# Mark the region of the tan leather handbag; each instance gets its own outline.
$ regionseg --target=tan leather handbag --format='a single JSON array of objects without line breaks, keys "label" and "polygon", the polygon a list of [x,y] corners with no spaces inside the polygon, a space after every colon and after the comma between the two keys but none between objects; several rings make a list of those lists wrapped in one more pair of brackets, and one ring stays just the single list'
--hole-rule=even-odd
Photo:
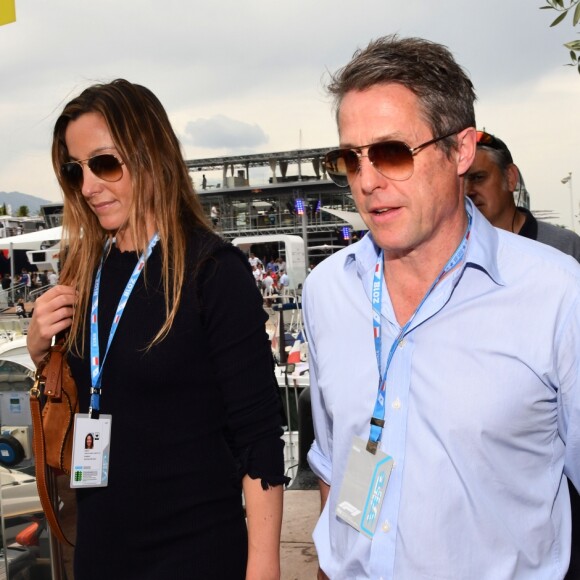
[{"label": "tan leather handbag", "polygon": [[58,540],[68,545],[72,545],[63,532],[57,517],[58,501],[54,485],[49,485],[50,477],[60,472],[70,475],[71,470],[74,416],[78,411],[78,397],[77,388],[69,367],[64,350],[64,339],[60,339],[51,349],[37,368],[35,382],[30,392],[30,400],[33,428],[33,452],[35,457],[37,488],[44,512],[52,532]]}]

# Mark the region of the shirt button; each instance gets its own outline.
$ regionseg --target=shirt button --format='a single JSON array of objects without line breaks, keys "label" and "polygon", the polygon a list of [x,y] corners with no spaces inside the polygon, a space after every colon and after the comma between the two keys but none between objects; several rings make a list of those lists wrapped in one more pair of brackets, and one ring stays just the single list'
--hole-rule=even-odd
[{"label": "shirt button", "polygon": [[399,347],[403,349],[406,344],[406,338],[402,338],[399,342]]},{"label": "shirt button", "polygon": [[385,521],[382,526],[382,528],[383,532],[388,533],[391,529],[390,523],[387,521]]},{"label": "shirt button", "polygon": [[401,402],[399,398],[397,397],[392,403],[392,405],[391,405],[394,410],[399,410],[401,407]]}]

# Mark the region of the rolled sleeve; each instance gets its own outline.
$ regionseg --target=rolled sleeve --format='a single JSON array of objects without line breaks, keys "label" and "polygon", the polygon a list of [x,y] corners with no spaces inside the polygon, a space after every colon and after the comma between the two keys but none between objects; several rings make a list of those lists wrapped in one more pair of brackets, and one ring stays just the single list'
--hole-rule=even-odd
[{"label": "rolled sleeve", "polygon": [[332,469],[332,464],[330,460],[322,451],[316,440],[315,440],[312,445],[308,454],[308,462],[313,472],[322,480],[330,486]]}]

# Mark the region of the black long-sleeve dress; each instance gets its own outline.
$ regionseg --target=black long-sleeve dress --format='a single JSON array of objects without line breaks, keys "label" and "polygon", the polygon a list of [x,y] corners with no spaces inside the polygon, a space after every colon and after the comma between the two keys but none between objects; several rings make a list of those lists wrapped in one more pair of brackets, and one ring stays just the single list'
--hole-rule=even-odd
[{"label": "black long-sleeve dress", "polygon": [[[280,400],[273,375],[271,353],[265,329],[265,313],[246,259],[241,252],[212,236],[193,231],[188,242],[188,263],[192,264],[178,312],[168,337],[147,352],[147,345],[161,327],[165,313],[161,280],[161,257],[159,244],[154,250],[129,299],[103,367],[101,413],[112,414],[109,485],[105,488],[83,489],[77,492],[78,510],[75,579],[223,579],[244,578],[247,555],[247,534],[241,499],[241,478],[245,473],[273,485],[284,482]],[[139,256],[132,252],[121,253],[114,246],[104,262],[99,300],[99,340],[102,359],[117,303]],[[88,335],[83,360],[70,356],[71,368],[79,389],[81,413],[88,411],[90,383]]]}]

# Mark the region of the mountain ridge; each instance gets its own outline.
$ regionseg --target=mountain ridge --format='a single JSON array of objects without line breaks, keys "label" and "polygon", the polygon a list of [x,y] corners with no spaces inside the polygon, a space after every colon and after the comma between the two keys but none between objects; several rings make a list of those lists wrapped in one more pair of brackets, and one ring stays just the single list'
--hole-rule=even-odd
[{"label": "mountain ridge", "polygon": [[0,205],[6,204],[6,206],[10,205],[12,210],[12,215],[16,215],[20,206],[28,206],[30,216],[34,216],[39,214],[40,208],[41,206],[59,203],[28,194],[15,191],[10,192],[0,191]]}]

